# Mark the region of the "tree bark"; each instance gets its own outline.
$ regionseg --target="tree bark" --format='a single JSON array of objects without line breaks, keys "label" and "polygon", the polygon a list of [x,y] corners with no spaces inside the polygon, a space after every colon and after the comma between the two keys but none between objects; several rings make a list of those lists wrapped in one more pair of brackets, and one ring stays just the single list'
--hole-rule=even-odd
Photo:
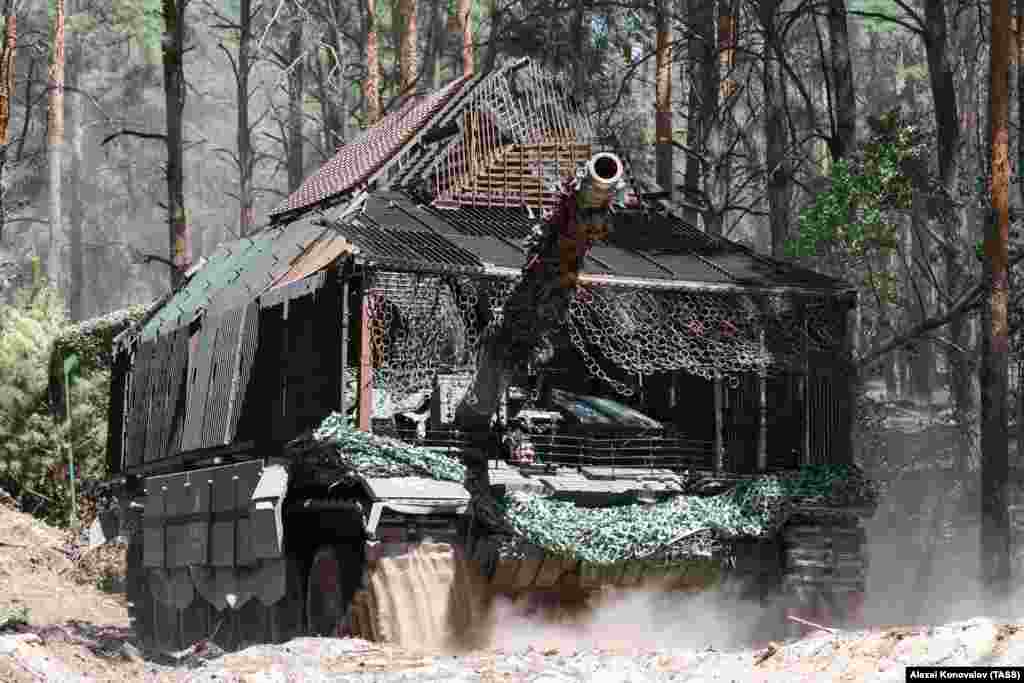
[{"label": "tree bark", "polygon": [[427,51],[424,57],[425,62],[423,71],[424,76],[430,80],[431,89],[436,90],[441,86],[441,57],[447,36],[443,9],[444,5],[440,0],[436,0],[431,7],[430,20],[430,38]]},{"label": "tree bark", "polygon": [[304,167],[303,156],[303,105],[305,60],[303,56],[303,22],[297,18],[290,26],[288,55],[290,70],[288,77],[288,143],[287,147],[288,159],[287,168],[289,193],[294,191],[302,184]]},{"label": "tree bark", "polygon": [[400,77],[400,91],[403,96],[411,94],[416,86],[418,71],[417,48],[418,33],[417,26],[417,0],[399,0],[399,14],[401,22]]},{"label": "tree bark", "polygon": [[468,75],[473,73],[475,68],[474,61],[474,47],[473,43],[471,10],[472,6],[472,0],[457,0],[458,21],[462,36],[462,75]]},{"label": "tree bark", "polygon": [[[1017,42],[1016,48],[1017,58],[1016,62],[1018,110],[1018,130],[1024,129],[1024,0],[1016,0],[1016,11],[1018,26],[1016,34]],[[1017,178],[1021,204],[1024,205],[1024,144],[1018,139],[1017,149],[1018,155],[1018,165]],[[1021,437],[1024,437],[1024,424],[1022,424]],[[1024,449],[1024,438],[1022,438],[1020,447]]]},{"label": "tree bark", "polygon": [[1009,193],[1009,73],[1010,25],[1009,0],[993,0],[991,19],[991,81],[990,90],[992,203],[994,215],[986,237],[986,264],[991,280],[986,326],[988,341],[984,348],[980,381],[982,389],[981,562],[983,583],[992,606],[999,606],[1010,594],[1010,529],[1008,513],[1008,439],[1007,390],[1008,330],[1007,310],[1009,290],[1008,266]]},{"label": "tree bark", "polygon": [[834,97],[835,121],[836,127],[830,143],[830,151],[833,161],[847,157],[854,147],[856,139],[856,103],[845,0],[829,0],[828,17],[830,68]]},{"label": "tree bark", "polygon": [[183,167],[184,161],[183,132],[183,113],[185,98],[185,87],[183,65],[186,0],[162,0],[162,11],[164,23],[164,35],[162,43],[166,118],[167,122],[167,153],[168,219],[171,260],[175,265],[170,274],[171,288],[177,288],[183,280],[184,274],[192,265],[193,251],[192,247],[193,233],[185,207]]},{"label": "tree bark", "polygon": [[12,0],[6,0],[4,10],[6,19],[2,46],[0,46],[0,244],[2,244],[7,221],[7,184],[6,175],[8,156],[10,109],[15,87],[15,59],[17,43],[17,18]]},{"label": "tree bark", "polygon": [[[916,325],[927,319],[932,296],[934,291],[929,281],[916,265],[927,261],[930,257],[932,246],[931,236],[926,227],[927,213],[920,193],[914,193],[912,207],[909,219],[910,225],[909,248],[907,253],[911,255],[910,277],[914,278],[917,284],[911,288],[912,303],[910,307],[910,316]],[[933,393],[935,369],[934,345],[928,339],[922,339],[916,346],[916,354],[912,360],[911,385],[914,400],[931,405]]]},{"label": "tree bark", "polygon": [[790,163],[787,158],[788,146],[788,134],[786,126],[786,84],[781,66],[778,61],[781,48],[775,24],[776,14],[779,7],[779,0],[761,0],[759,7],[759,17],[765,36],[765,50],[762,81],[765,102],[764,129],[766,152],[767,194],[771,240],[771,252],[774,257],[781,258],[785,256],[785,245],[789,235],[791,188],[791,176]]},{"label": "tree bark", "polygon": [[46,271],[50,284],[55,287],[60,287],[61,260],[60,243],[63,231],[62,192],[62,173],[64,134],[64,100],[63,96],[65,63],[65,0],[56,0],[53,41],[48,79],[48,98],[47,139],[49,182],[49,239],[46,254]]},{"label": "tree bark", "polygon": [[[687,128],[687,142],[689,147],[708,159],[709,153],[709,139],[716,124],[720,77],[718,54],[715,36],[715,22],[714,5],[700,0],[689,0],[687,12],[690,34],[687,44],[689,67],[689,100]],[[719,159],[711,157],[709,165],[703,164],[697,155],[688,153],[686,159],[684,183],[690,201],[700,194],[703,179],[705,188],[712,183],[712,177],[716,172],[712,166]],[[705,229],[712,234],[721,235],[721,222],[712,207],[705,215]],[[698,212],[688,210],[684,216],[693,226],[698,224]]]},{"label": "tree bark", "polygon": [[[81,184],[84,180],[83,167],[83,119],[84,109],[81,96],[75,96],[69,101],[70,123],[70,166],[68,170],[67,183],[69,194],[69,237],[70,283],[67,299],[72,320],[79,321],[86,319],[85,294],[87,289],[85,277],[84,227],[86,209],[83,202]],[[79,75],[84,67],[84,55],[81,40],[73,34],[69,42],[71,58],[69,62],[68,81],[71,88],[77,88],[79,83]]]},{"label": "tree bark", "polygon": [[17,42],[17,15],[12,11],[13,5],[12,0],[6,0],[4,8],[5,16],[5,26],[3,43],[0,47],[0,147],[5,147],[9,142],[9,133],[10,109],[15,87],[15,61]]},{"label": "tree bark", "polygon": [[668,0],[658,0],[656,7],[656,125],[656,180],[663,190],[671,194],[674,183],[673,178],[672,112],[671,91],[671,6]]},{"label": "tree bark", "polygon": [[244,237],[252,232],[254,221],[253,174],[254,168],[251,133],[249,121],[249,79],[251,68],[252,13],[251,0],[240,0],[239,39],[236,80],[237,123],[236,140],[239,174],[239,236]]},{"label": "tree bark", "polygon": [[[949,244],[960,244],[960,221],[950,200],[955,197],[961,138],[952,64],[950,57],[945,3],[940,0],[929,0],[924,3],[925,17],[925,30],[924,43],[929,71],[929,79],[932,92],[937,134],[937,152],[940,185],[947,201],[943,220],[945,237]],[[970,374],[970,359],[959,350],[951,350],[949,354],[950,376],[950,389],[961,433],[961,460],[965,467],[970,455],[972,437],[969,432],[974,408]],[[945,249],[944,255],[947,291],[954,292],[961,288],[964,276],[958,251],[954,249]],[[954,349],[964,349],[967,344],[967,328],[964,316],[957,316],[950,323],[950,340]]]},{"label": "tree bark", "polygon": [[375,124],[381,117],[380,82],[380,67],[378,51],[378,31],[376,11],[376,0],[366,0],[366,59],[367,75],[364,87],[364,91],[366,103],[366,118],[369,125]]}]

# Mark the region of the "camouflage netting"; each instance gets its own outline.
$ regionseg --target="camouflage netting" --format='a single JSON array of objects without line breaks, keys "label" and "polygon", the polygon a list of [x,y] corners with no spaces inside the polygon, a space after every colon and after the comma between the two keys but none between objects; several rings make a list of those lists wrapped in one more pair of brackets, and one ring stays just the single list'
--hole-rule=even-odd
[{"label": "camouflage netting", "polygon": [[[738,538],[768,538],[784,524],[795,507],[812,505],[833,506],[854,506],[873,505],[877,495],[875,489],[858,468],[836,465],[816,465],[783,475],[773,475],[739,483],[729,491],[712,497],[682,496],[663,503],[602,508],[580,508],[570,502],[558,501],[533,494],[512,493],[499,503],[510,528],[525,541],[552,553],[598,564],[611,564],[626,560],[651,557],[674,558],[712,557],[720,546],[720,541]],[[502,551],[516,552],[514,543]]]},{"label": "camouflage netting", "polygon": [[447,454],[420,447],[413,446],[399,440],[363,432],[352,427],[347,417],[336,412],[328,416],[313,433],[313,438],[321,444],[327,444],[334,448],[342,466],[364,476],[378,477],[420,476],[463,483],[466,475],[465,466]]}]

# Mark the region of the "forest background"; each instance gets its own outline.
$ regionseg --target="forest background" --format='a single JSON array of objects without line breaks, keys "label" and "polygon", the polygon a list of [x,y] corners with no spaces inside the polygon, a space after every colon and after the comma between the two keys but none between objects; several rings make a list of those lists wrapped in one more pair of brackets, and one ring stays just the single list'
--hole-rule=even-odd
[{"label": "forest background", "polygon": [[[861,388],[859,462],[895,486],[914,479],[917,493],[899,509],[913,520],[922,571],[934,573],[935,557],[979,525],[986,417],[1003,452],[1024,408],[1016,351],[1021,345],[1020,302],[1009,300],[1009,392],[983,364],[990,344],[993,260],[982,244],[993,232],[993,126],[992,45],[1004,47],[1010,205],[1024,205],[1024,146],[1018,141],[1024,100],[1024,40],[1015,16],[1024,13],[1020,0],[794,0],[2,0],[4,23],[0,65],[0,483],[44,517],[66,521],[70,508],[68,448],[75,454],[86,495],[105,474],[108,341],[219,244],[259,230],[269,211],[309,174],[411,91],[434,89],[470,70],[483,70],[524,55],[561,74],[604,133],[615,138],[637,174],[670,188],[680,211],[701,228],[848,280],[861,290],[852,347]],[[895,406],[954,436],[907,451],[885,436]],[[1006,35],[992,36],[993,12],[1010,12]],[[1009,241],[1011,273],[1020,256],[1013,223]],[[77,378],[71,403],[64,400],[64,376]],[[1020,458],[1013,452],[1006,481]]]}]

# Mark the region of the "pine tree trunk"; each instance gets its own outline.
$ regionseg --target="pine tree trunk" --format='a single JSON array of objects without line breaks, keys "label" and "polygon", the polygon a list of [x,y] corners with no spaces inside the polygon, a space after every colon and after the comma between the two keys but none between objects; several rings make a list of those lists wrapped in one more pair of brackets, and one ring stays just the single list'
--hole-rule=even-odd
[{"label": "pine tree trunk", "polygon": [[[912,361],[911,384],[914,400],[931,405],[933,393],[935,369],[935,356],[933,343],[926,339],[921,339],[917,345],[916,354]],[[918,193],[914,193],[910,218],[909,252],[916,263],[923,263],[931,256],[932,241],[926,225],[926,209]],[[928,317],[928,309],[934,289],[923,272],[916,268],[911,268],[911,275],[917,282],[917,286],[911,288],[912,304],[910,308],[911,316],[914,323],[920,323]],[[920,299],[918,299],[918,288],[920,288]]]},{"label": "pine tree trunk", "polygon": [[468,75],[474,73],[474,51],[472,29],[472,19],[471,14],[472,0],[457,0],[457,7],[459,26],[461,30],[462,38],[462,75]]},{"label": "pine tree trunk", "polygon": [[[70,166],[68,170],[69,212],[69,233],[70,285],[67,298],[72,320],[79,321],[86,319],[85,300],[86,285],[85,278],[84,227],[85,208],[82,197],[83,167],[83,119],[84,109],[81,96],[75,96],[69,101],[70,121]],[[71,57],[68,77],[69,85],[77,89],[80,73],[83,68],[84,55],[81,41],[73,34],[71,42]]]},{"label": "pine tree trunk", "polygon": [[7,184],[6,175],[8,156],[10,111],[15,85],[15,58],[17,43],[17,18],[13,10],[13,0],[5,0],[5,27],[2,46],[0,44],[0,244],[3,243],[7,219]]},{"label": "pine tree trunk", "polygon": [[61,240],[63,231],[62,192],[62,171],[64,135],[64,102],[65,40],[65,0],[55,0],[55,11],[53,41],[48,80],[49,93],[48,98],[47,139],[49,183],[49,239],[46,254],[46,269],[50,284],[55,287],[61,287]]},{"label": "pine tree trunk", "polygon": [[[1016,34],[1017,42],[1016,48],[1017,56],[1016,72],[1017,76],[1018,120],[1018,130],[1024,129],[1024,0],[1016,0],[1016,12],[1018,27]],[[1021,204],[1024,205],[1024,143],[1018,138],[1017,150],[1018,154],[1018,188]],[[1024,437],[1024,425],[1020,436]]]},{"label": "pine tree trunk", "polygon": [[789,143],[785,119],[786,111],[786,85],[782,68],[778,61],[781,48],[775,25],[776,14],[780,0],[761,0],[759,7],[762,27],[765,32],[765,53],[763,83],[765,101],[764,130],[766,145],[767,198],[768,202],[772,255],[777,258],[784,257],[790,221],[791,179],[790,164],[787,157]]},{"label": "pine tree trunk", "polygon": [[[925,2],[926,34],[925,47],[929,70],[929,78],[933,99],[937,134],[939,177],[942,188],[948,197],[957,197],[956,183],[959,163],[958,153],[961,137],[952,65],[950,61],[945,4],[937,1]],[[965,467],[971,451],[970,421],[975,409],[970,378],[970,359],[959,351],[953,350],[949,353],[950,369],[950,389],[961,432],[961,459]],[[944,252],[947,291],[956,292],[962,287],[963,274],[960,262],[961,255],[953,248]],[[965,349],[968,343],[965,316],[956,316],[949,324],[950,341],[955,349]],[[944,235],[949,244],[958,244],[960,240],[960,218],[951,206],[944,221]]]},{"label": "pine tree trunk", "polygon": [[162,51],[167,129],[167,151],[168,219],[171,259],[176,266],[171,271],[171,285],[174,289],[182,282],[184,274],[192,265],[192,231],[185,206],[183,168],[184,159],[183,136],[183,112],[185,97],[183,63],[185,22],[184,0],[162,0],[162,10],[165,30]]},{"label": "pine tree trunk", "polygon": [[430,27],[428,48],[426,54],[423,72],[425,77],[429,79],[432,91],[438,89],[441,84],[441,56],[447,35],[443,10],[444,4],[438,0],[432,4],[429,21]]},{"label": "pine tree trunk", "polygon": [[252,233],[254,222],[253,173],[254,169],[251,133],[249,122],[249,79],[251,68],[250,50],[252,35],[251,30],[252,13],[251,0],[240,0],[240,29],[236,81],[237,123],[236,139],[239,173],[239,201],[240,205],[239,226],[239,236],[244,237]]},{"label": "pine tree trunk", "polygon": [[367,75],[364,87],[366,106],[366,118],[369,125],[375,124],[381,117],[380,82],[380,67],[378,51],[378,31],[376,9],[376,0],[366,0],[366,59]]},{"label": "pine tree trunk", "polygon": [[992,204],[995,215],[986,236],[986,267],[992,283],[985,330],[988,342],[984,347],[980,383],[982,388],[981,561],[983,582],[992,606],[999,606],[1010,594],[1010,529],[1008,513],[1008,417],[1007,412],[1008,304],[1009,284],[1007,259],[1009,219],[1009,78],[1010,21],[1009,0],[993,0],[991,22],[991,78],[990,93]]},{"label": "pine tree trunk", "polygon": [[655,123],[656,133],[656,178],[663,191],[671,193],[674,185],[673,172],[671,77],[671,8],[668,0],[658,0],[656,7],[656,119]]},{"label": "pine tree trunk", "polygon": [[303,22],[296,19],[290,27],[289,40],[289,64],[291,68],[288,78],[288,163],[287,167],[288,177],[288,191],[293,192],[300,186],[303,180],[304,163],[303,158],[303,106],[305,61],[303,57]]},{"label": "pine tree trunk", "polygon": [[831,79],[834,93],[834,110],[836,121],[835,135],[830,141],[832,161],[846,158],[854,148],[856,137],[856,103],[845,0],[829,0],[828,15],[828,24]]},{"label": "pine tree trunk", "polygon": [[[690,73],[689,94],[689,112],[687,142],[690,147],[705,156],[709,155],[709,141],[716,124],[715,120],[718,103],[720,76],[718,53],[715,38],[715,16],[713,3],[707,3],[702,0],[689,0],[687,12],[691,30],[687,43]],[[705,188],[713,183],[711,168],[704,166],[695,154],[686,154],[686,160],[684,184],[691,199],[699,195],[703,179]],[[712,234],[721,234],[721,223],[715,211],[711,208],[705,216],[705,229]],[[699,222],[696,211],[686,214],[685,218],[694,226]]]},{"label": "pine tree trunk", "polygon": [[401,23],[400,72],[400,92],[403,96],[412,94],[416,86],[418,69],[417,48],[418,33],[417,24],[417,0],[399,0],[399,15]]}]

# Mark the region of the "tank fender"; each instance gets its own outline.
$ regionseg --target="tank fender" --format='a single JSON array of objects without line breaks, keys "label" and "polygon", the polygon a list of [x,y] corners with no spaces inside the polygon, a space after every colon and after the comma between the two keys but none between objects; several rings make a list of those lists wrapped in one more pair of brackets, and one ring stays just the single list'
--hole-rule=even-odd
[{"label": "tank fender", "polygon": [[188,571],[182,568],[176,569],[149,569],[149,581],[150,591],[154,598],[165,606],[183,609],[193,602],[195,591]]},{"label": "tank fender", "polygon": [[264,467],[251,498],[249,514],[252,534],[251,545],[253,556],[259,560],[281,558],[283,554],[284,529],[283,525],[282,508],[287,492],[289,473],[287,467],[282,464],[272,464]]},{"label": "tank fender", "polygon": [[273,605],[284,598],[287,588],[286,559],[281,559],[265,560],[252,567],[224,567],[190,566],[189,573],[196,590],[202,597],[219,611],[229,608],[238,610],[255,597],[265,606]]}]

